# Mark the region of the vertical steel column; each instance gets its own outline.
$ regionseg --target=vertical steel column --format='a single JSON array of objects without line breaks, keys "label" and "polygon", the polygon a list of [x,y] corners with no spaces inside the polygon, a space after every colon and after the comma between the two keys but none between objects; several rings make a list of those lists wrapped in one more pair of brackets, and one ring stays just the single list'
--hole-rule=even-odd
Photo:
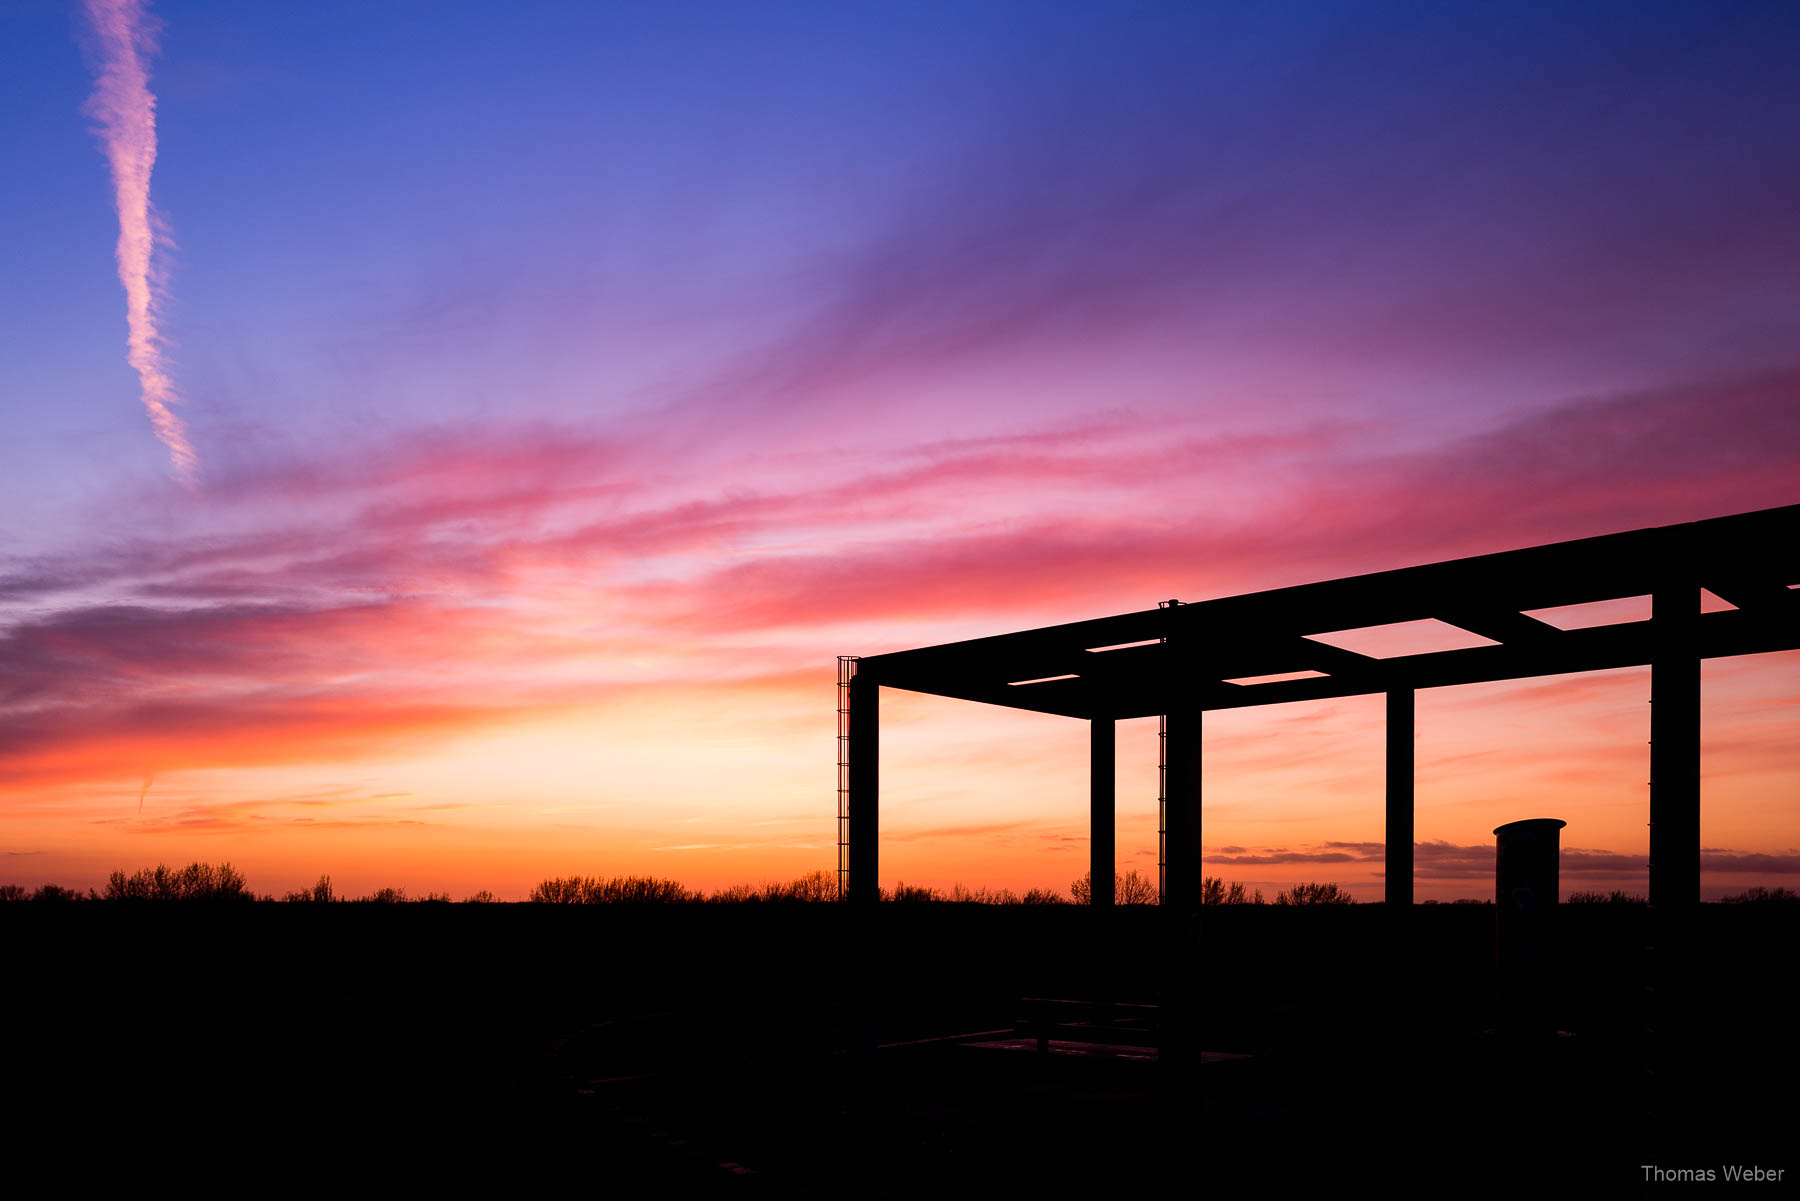
[{"label": "vertical steel column", "polygon": [[1697,627],[1699,614],[1698,587],[1690,582],[1673,582],[1654,591],[1652,597],[1650,833],[1649,899],[1653,906],[1692,907],[1699,902],[1700,817],[1699,806],[1700,752],[1700,667]]},{"label": "vertical steel column", "polygon": [[1167,714],[1158,716],[1158,800],[1157,893],[1159,905],[1165,899],[1167,887],[1167,812],[1168,808],[1167,753]]},{"label": "vertical steel column", "polygon": [[1386,786],[1385,901],[1389,906],[1412,905],[1415,829],[1415,773],[1414,750],[1415,724],[1415,692],[1411,686],[1396,686],[1388,690],[1386,712]]},{"label": "vertical steel column", "polygon": [[1173,709],[1166,717],[1165,757],[1166,811],[1166,862],[1162,904],[1195,911],[1200,903],[1202,879],[1201,844],[1201,710],[1197,707]]},{"label": "vertical steel column", "polygon": [[1091,905],[1101,908],[1111,908],[1115,902],[1114,876],[1115,870],[1115,804],[1116,722],[1111,716],[1091,718],[1090,723],[1090,860]]},{"label": "vertical steel column", "polygon": [[[1166,712],[1159,716],[1158,741],[1158,857],[1157,896],[1159,905],[1167,903],[1168,873],[1168,811],[1169,807],[1168,750],[1168,717]],[[1180,599],[1172,598],[1158,603],[1159,609],[1166,610],[1180,608]],[[1169,675],[1179,678],[1180,672],[1166,673],[1163,682],[1166,690]],[[1159,640],[1166,646],[1168,639],[1166,632]]]},{"label": "vertical steel column", "polygon": [[872,905],[879,901],[878,864],[879,810],[879,687],[872,678],[858,673],[849,684],[848,747],[848,900],[858,905]]},{"label": "vertical steel column", "polygon": [[837,898],[841,901],[846,898],[849,873],[848,853],[849,841],[849,805],[850,685],[856,673],[859,656],[839,656],[838,661],[837,706],[837,778],[836,852]]}]

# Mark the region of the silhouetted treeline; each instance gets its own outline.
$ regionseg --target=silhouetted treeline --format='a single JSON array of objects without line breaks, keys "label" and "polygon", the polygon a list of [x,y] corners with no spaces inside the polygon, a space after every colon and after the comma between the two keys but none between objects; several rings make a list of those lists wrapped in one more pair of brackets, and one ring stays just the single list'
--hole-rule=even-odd
[{"label": "silhouetted treeline", "polygon": [[317,883],[309,889],[290,891],[283,899],[288,902],[310,902],[327,903],[336,900],[329,875],[321,875]]},{"label": "silhouetted treeline", "polygon": [[53,884],[45,884],[33,891],[16,884],[0,885],[0,902],[15,901],[29,901],[49,903],[100,899],[100,894],[91,888],[85,893]]},{"label": "silhouetted treeline", "polygon": [[544,880],[537,886],[527,900],[538,903],[575,904],[663,904],[700,902],[705,899],[703,894],[676,881],[654,877],[624,876],[603,880],[596,877],[569,876]]},{"label": "silhouetted treeline", "polygon": [[[33,891],[15,884],[0,885],[0,902],[11,901],[57,902],[62,901],[181,901],[185,902],[240,901],[275,902],[274,895],[252,893],[244,876],[228,863],[216,865],[196,862],[180,869],[161,864],[134,872],[113,871],[104,890],[89,889],[85,892],[48,883]],[[453,900],[447,892],[430,892],[410,897],[404,888],[382,888],[358,897],[337,896],[328,875],[322,875],[313,886],[286,893],[280,900],[290,903],[320,903],[339,902],[380,903],[424,902],[447,903]],[[497,900],[491,891],[482,890],[464,899],[464,903],[490,903]]]},{"label": "silhouetted treeline", "polygon": [[767,882],[759,884],[738,884],[715,892],[709,899],[714,902],[736,903],[741,902],[824,902],[839,899],[836,873],[821,870],[810,873],[786,882]]},{"label": "silhouetted treeline", "polygon": [[998,905],[1054,905],[1070,903],[1068,898],[1052,889],[1032,888],[1021,894],[1009,889],[981,887],[970,889],[960,883],[954,884],[946,890],[897,882],[895,888],[880,890],[881,900],[891,902],[938,902]]},{"label": "silhouetted treeline", "polygon": [[1280,905],[1300,906],[1349,904],[1354,903],[1354,897],[1343,887],[1335,883],[1309,883],[1298,884],[1277,894],[1275,904]]},{"label": "silhouetted treeline", "polygon": [[[624,876],[609,879],[575,876],[547,879],[534,888],[529,901],[556,904],[681,904],[812,903],[834,902],[839,899],[837,876],[830,871],[816,871],[788,881],[735,884],[708,894],[665,878]],[[1008,889],[981,888],[971,889],[958,883],[946,889],[897,883],[892,889],[881,889],[881,899],[890,902],[944,902],[1000,905],[1069,903],[1067,897],[1048,889],[1031,889],[1021,895]]]},{"label": "silhouetted treeline", "polygon": [[[340,897],[335,894],[329,875],[322,875],[312,887],[288,892],[281,900],[290,903],[329,903],[337,901],[386,904],[416,902],[423,903],[451,903],[453,899],[447,892],[427,892],[421,895],[409,896],[404,888],[382,888],[358,897]],[[482,890],[463,899],[465,903],[493,903],[496,899],[490,891]]]},{"label": "silhouetted treeline", "polygon": [[183,868],[171,868],[163,864],[127,875],[122,871],[113,871],[103,892],[90,888],[85,893],[51,883],[30,891],[16,884],[0,885],[0,901],[60,902],[71,901],[250,901],[259,899],[250,891],[244,876],[228,863],[217,865],[195,862]]},{"label": "silhouetted treeline", "polygon": [[1787,904],[1800,903],[1800,893],[1784,887],[1770,888],[1758,886],[1748,889],[1745,893],[1723,898],[1723,904]]},{"label": "silhouetted treeline", "polygon": [[[1303,906],[1353,904],[1355,899],[1347,889],[1337,883],[1325,882],[1303,882],[1278,892],[1272,904],[1284,906]],[[1220,877],[1202,876],[1201,900],[1202,905],[1262,905],[1267,903],[1260,889],[1251,889],[1240,882],[1226,882]]]},{"label": "silhouetted treeline", "polygon": [[1616,889],[1606,892],[1596,890],[1571,892],[1566,899],[1566,903],[1577,904],[1629,904],[1642,905],[1647,904],[1647,900],[1643,895],[1627,893],[1623,890]]},{"label": "silhouetted treeline", "polygon": [[[786,881],[737,884],[707,893],[671,879],[650,876],[556,877],[541,881],[526,899],[539,904],[715,904],[836,902],[840,897],[837,874],[823,869]],[[147,901],[276,901],[273,895],[252,893],[244,876],[230,865],[195,862],[178,869],[161,864],[131,873],[113,871],[104,890],[79,890],[48,883],[33,890],[16,884],[0,885],[0,902]],[[1072,882],[1068,896],[1050,889],[969,888],[959,883],[943,888],[898,883],[879,893],[884,902],[913,903],[924,902],[1032,906],[1092,903],[1091,875],[1085,874]],[[1270,903],[1259,890],[1208,875],[1202,879],[1201,904],[1305,906],[1352,904],[1355,897],[1337,883],[1305,882],[1280,891]],[[355,898],[338,895],[328,875],[321,875],[315,885],[285,893],[279,900],[288,903],[452,903],[447,891],[409,895],[404,887],[381,888]],[[1156,884],[1135,870],[1114,876],[1116,905],[1156,905],[1158,900]],[[1800,903],[1800,893],[1786,887],[1756,887],[1721,899],[1724,904],[1763,905]],[[1615,889],[1570,892],[1565,901],[1572,904],[1646,905],[1644,896]],[[497,896],[485,889],[461,899],[464,904],[498,903]],[[1461,898],[1446,903],[1423,899],[1420,904],[1491,904],[1489,899]]]}]

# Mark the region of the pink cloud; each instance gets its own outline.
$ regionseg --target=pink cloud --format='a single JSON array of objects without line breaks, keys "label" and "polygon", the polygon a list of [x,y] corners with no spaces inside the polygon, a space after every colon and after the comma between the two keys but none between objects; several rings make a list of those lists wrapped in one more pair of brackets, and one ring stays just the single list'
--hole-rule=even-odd
[{"label": "pink cloud", "polygon": [[[0,586],[18,608],[0,643],[0,705],[15,752],[37,748],[13,770],[118,770],[138,779],[157,763],[346,754],[357,733],[474,726],[571,703],[603,662],[642,660],[638,689],[762,677],[802,691],[805,658],[892,647],[842,644],[852,627],[880,624],[882,640],[916,646],[983,622],[1004,629],[1344,574],[1787,501],[1800,469],[1800,370],[1698,386],[1571,403],[1441,447],[1368,457],[1356,426],[1324,426],[1246,438],[1163,433],[1117,417],[1010,437],[918,441],[874,469],[822,458],[747,469],[741,479],[685,478],[655,459],[653,443],[543,429],[443,432],[335,457],[328,469],[297,458],[256,474],[226,466],[209,490],[226,508],[166,501],[144,536],[10,566]],[[1245,496],[1217,480],[1272,475],[1297,486]],[[1546,683],[1545,704],[1592,685]]]}]

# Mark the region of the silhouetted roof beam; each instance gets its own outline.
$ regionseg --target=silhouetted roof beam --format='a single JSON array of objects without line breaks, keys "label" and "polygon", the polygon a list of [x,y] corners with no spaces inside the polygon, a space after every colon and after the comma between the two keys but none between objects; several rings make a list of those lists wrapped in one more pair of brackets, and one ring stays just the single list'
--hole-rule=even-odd
[{"label": "silhouetted roof beam", "polygon": [[1439,620],[1482,637],[1501,643],[1537,644],[1558,637],[1564,632],[1554,625],[1515,611],[1496,609],[1471,610],[1465,609],[1448,611],[1437,615]]},{"label": "silhouetted roof beam", "polygon": [[[1695,626],[1703,658],[1800,648],[1800,595],[1786,585],[1800,576],[1800,505],[1780,509],[1585,539],[866,657],[858,669],[884,685],[1070,716],[1152,716],[1178,705],[1217,708],[1373,693],[1400,686],[1430,687],[1649,664],[1656,648],[1655,623],[1639,621],[1565,631],[1523,612],[1665,592],[1704,584],[1737,609],[1702,615]],[[1498,645],[1380,658],[1357,654],[1305,636],[1426,619],[1447,622]],[[1326,676],[1241,686],[1224,681],[1299,671],[1324,671]]]},{"label": "silhouetted roof beam", "polygon": [[1800,594],[1771,578],[1751,578],[1739,575],[1715,580],[1709,578],[1707,586],[1715,595],[1742,610],[1793,619],[1800,618]]}]

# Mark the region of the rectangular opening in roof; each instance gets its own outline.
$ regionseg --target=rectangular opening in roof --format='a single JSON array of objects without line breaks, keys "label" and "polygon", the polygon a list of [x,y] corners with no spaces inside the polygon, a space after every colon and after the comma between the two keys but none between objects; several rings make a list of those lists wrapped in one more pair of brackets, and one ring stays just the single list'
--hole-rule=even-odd
[{"label": "rectangular opening in roof", "polygon": [[1641,595],[1608,600],[1525,611],[1526,616],[1533,617],[1564,630],[1575,630],[1650,620],[1651,614],[1651,596]]},{"label": "rectangular opening in roof", "polygon": [[1088,653],[1099,653],[1160,644],[1162,639],[1151,639],[1147,640],[1087,648]]},{"label": "rectangular opening in roof", "polygon": [[[1652,618],[1652,599],[1648,594],[1594,602],[1526,611],[1526,615],[1534,617],[1565,630],[1587,629],[1602,626],[1647,621]],[[1697,591],[1698,611],[1702,613],[1729,611],[1737,607],[1707,589],[1701,588]]]},{"label": "rectangular opening in roof", "polygon": [[1009,682],[1009,686],[1020,686],[1079,678],[1078,674],[1071,673],[1060,675]]},{"label": "rectangular opening in roof", "polygon": [[1297,671],[1228,679],[1225,683],[1243,686],[1251,686],[1261,684],[1283,682],[1302,679],[1326,678],[1327,673],[1311,670]]},{"label": "rectangular opening in roof", "polygon": [[1384,658],[1497,645],[1496,641],[1430,618],[1418,620],[1311,634],[1306,636],[1311,640],[1375,658]]}]

